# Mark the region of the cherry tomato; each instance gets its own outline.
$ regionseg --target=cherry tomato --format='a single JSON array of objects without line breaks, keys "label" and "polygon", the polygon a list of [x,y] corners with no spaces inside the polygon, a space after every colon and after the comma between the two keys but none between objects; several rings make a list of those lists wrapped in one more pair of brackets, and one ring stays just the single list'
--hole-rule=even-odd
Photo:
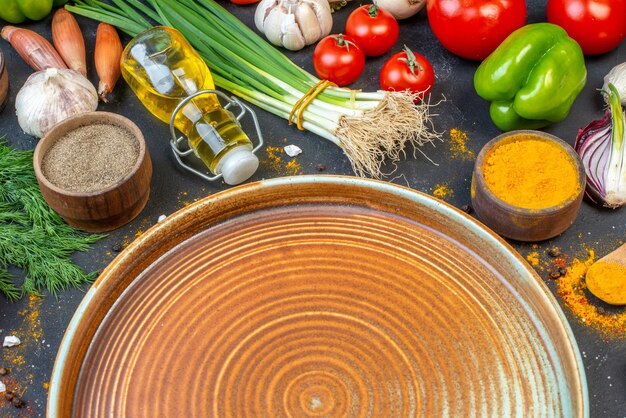
[{"label": "cherry tomato", "polygon": [[485,58],[498,47],[503,40],[515,30],[523,26],[526,20],[526,0],[427,0],[427,11],[429,23],[435,35],[445,48],[455,54],[468,59],[481,60]]},{"label": "cherry tomato", "polygon": [[547,6],[547,17],[549,22],[561,26],[571,37],[577,41],[586,55],[596,55],[605,53],[616,48],[626,36],[626,0],[549,0]]},{"label": "cherry tomato", "polygon": [[353,38],[361,48],[366,56],[375,56],[384,54],[392,48],[398,39],[399,33],[399,26],[392,14],[383,9],[372,4],[362,6],[354,10],[349,16],[346,22],[346,33]]},{"label": "cherry tomato", "polygon": [[408,89],[413,93],[419,93],[418,100],[421,100],[429,94],[431,90],[435,80],[433,68],[428,60],[421,55],[413,52],[405,46],[403,51],[395,54],[385,62],[381,70],[380,77],[380,82],[382,89],[387,90],[403,91]]},{"label": "cherry tomato", "polygon": [[313,55],[313,64],[316,72],[319,77],[330,81],[340,86],[344,86],[353,82],[358,78],[364,69],[365,61],[365,56],[361,49],[350,36],[340,34],[327,36],[320,41],[315,48]]}]

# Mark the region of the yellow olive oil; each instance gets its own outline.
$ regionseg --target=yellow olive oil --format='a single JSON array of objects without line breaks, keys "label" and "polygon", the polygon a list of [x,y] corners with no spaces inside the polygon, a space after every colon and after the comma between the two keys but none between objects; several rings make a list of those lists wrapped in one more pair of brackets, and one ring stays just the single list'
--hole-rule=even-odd
[{"label": "yellow olive oil", "polygon": [[[156,27],[140,34],[127,45],[122,56],[121,69],[123,77],[140,100],[149,111],[163,122],[169,123],[173,112],[183,99],[201,90],[214,89],[214,84],[210,73],[204,61],[179,33],[173,29],[164,27]],[[221,106],[215,94],[203,94],[192,99],[176,114],[175,127],[187,136],[190,146],[194,152],[214,174],[219,174],[218,165],[221,158],[231,150],[240,147],[251,150],[253,145],[232,113]]]}]

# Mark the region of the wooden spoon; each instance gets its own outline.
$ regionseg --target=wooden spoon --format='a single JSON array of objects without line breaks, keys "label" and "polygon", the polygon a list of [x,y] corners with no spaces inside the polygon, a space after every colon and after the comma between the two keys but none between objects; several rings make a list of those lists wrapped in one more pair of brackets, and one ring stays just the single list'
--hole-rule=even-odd
[{"label": "wooden spoon", "polygon": [[586,280],[587,286],[590,292],[600,299],[609,304],[616,305],[626,305],[626,243],[596,262],[589,268],[586,274]]}]

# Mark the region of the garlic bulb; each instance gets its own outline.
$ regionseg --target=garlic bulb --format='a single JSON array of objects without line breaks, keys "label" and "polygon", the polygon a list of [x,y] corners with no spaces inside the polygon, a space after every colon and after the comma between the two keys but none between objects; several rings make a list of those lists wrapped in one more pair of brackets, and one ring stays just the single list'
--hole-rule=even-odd
[{"label": "garlic bulb", "polygon": [[316,42],[330,33],[332,26],[332,18],[330,6],[327,0],[262,0],[257,7],[255,14],[255,25],[262,32],[272,44],[294,51],[301,49],[305,46]]},{"label": "garlic bulb", "polygon": [[98,96],[95,87],[84,77],[79,73],[73,70],[56,68],[50,68],[31,75],[17,94],[15,106],[19,124],[25,133],[38,137],[42,137],[56,124],[72,116],[77,114],[96,110],[98,103]]},{"label": "garlic bulb", "polygon": [[[604,78],[604,84],[602,90],[604,91],[608,91],[608,84],[610,83],[614,85],[618,92],[620,97],[621,103],[626,106],[626,62],[624,62],[615,66]],[[605,94],[605,98],[609,97]]]}]

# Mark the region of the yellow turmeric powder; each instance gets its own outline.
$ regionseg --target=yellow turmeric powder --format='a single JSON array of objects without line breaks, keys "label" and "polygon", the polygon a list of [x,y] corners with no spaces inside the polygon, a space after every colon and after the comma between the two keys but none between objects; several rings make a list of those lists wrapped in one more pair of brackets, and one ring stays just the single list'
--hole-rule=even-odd
[{"label": "yellow turmeric powder", "polygon": [[492,148],[486,156],[483,165],[483,174],[487,187],[500,199],[514,206],[530,209],[542,209],[562,204],[576,197],[580,191],[578,173],[575,163],[569,155],[555,143],[535,138],[530,135],[522,135],[515,136],[513,141],[503,143]]},{"label": "yellow turmeric powder", "polygon": [[626,305],[626,268],[624,265],[611,262],[600,261],[593,264],[586,273],[586,284],[590,292],[600,299],[612,305]]},{"label": "yellow turmeric powder", "polygon": [[587,286],[585,279],[586,274],[595,261],[595,252],[589,249],[589,256],[587,260],[583,260],[575,259],[571,265],[567,268],[565,275],[559,278],[558,282],[558,294],[562,299],[564,304],[579,320],[583,324],[595,329],[609,338],[622,338],[626,337],[626,310],[622,310],[614,312],[596,306],[588,300],[586,292]]}]

